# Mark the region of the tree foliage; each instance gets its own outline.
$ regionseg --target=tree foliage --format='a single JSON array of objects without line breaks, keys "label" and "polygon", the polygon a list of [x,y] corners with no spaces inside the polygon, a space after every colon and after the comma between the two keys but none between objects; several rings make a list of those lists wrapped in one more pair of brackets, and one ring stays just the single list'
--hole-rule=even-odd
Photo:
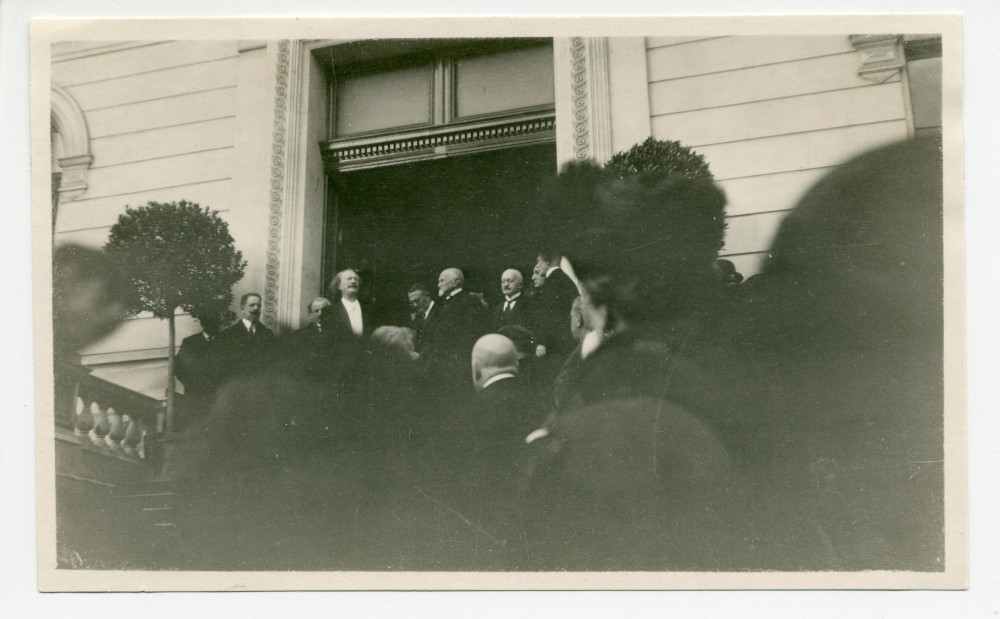
[{"label": "tree foliage", "polygon": [[137,208],[128,207],[112,228],[105,248],[109,257],[132,284],[125,300],[131,312],[150,311],[158,318],[165,319],[172,316],[178,306],[189,312],[204,306],[226,307],[232,302],[232,287],[243,277],[246,265],[241,252],[236,249],[227,223],[214,212],[195,203],[183,201],[166,203],[152,202]]},{"label": "tree foliage", "polygon": [[667,175],[679,175],[695,180],[715,180],[704,157],[678,141],[657,140],[651,137],[625,151],[617,153],[604,166],[620,179],[646,172],[655,172]]}]

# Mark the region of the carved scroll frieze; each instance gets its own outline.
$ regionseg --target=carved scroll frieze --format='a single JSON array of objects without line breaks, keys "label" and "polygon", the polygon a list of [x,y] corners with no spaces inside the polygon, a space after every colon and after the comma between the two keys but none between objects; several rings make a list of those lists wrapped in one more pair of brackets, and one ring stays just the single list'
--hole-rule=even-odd
[{"label": "carved scroll frieze", "polygon": [[285,189],[288,128],[290,45],[289,40],[280,40],[277,45],[277,58],[275,79],[271,150],[270,186],[269,190],[267,244],[266,251],[264,297],[262,316],[262,322],[270,327],[277,323],[277,307],[279,295],[282,225]]},{"label": "carved scroll frieze", "polygon": [[575,37],[570,40],[572,104],[572,112],[574,156],[578,160],[585,160],[591,158],[588,95],[586,42],[582,37]]},{"label": "carved scroll frieze", "polygon": [[606,37],[575,37],[570,39],[570,84],[572,95],[573,155],[576,160],[593,160],[603,163],[611,156],[611,129],[608,42]]}]

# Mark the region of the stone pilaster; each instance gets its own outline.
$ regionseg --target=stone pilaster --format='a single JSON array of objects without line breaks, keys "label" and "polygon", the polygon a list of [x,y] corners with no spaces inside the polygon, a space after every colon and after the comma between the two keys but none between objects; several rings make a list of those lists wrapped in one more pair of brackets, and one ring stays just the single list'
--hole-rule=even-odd
[{"label": "stone pilaster", "polygon": [[293,40],[277,41],[275,66],[267,217],[268,221],[265,258],[263,322],[270,327],[288,324],[298,310],[297,298],[292,289],[297,276],[296,260],[302,204],[298,197],[301,183],[299,179],[300,107],[302,92],[301,43]]},{"label": "stone pilaster", "polygon": [[557,154],[559,162],[591,160],[603,163],[613,155],[611,128],[608,41],[606,37],[573,37],[556,40],[556,88],[557,124],[563,128],[557,132]]}]

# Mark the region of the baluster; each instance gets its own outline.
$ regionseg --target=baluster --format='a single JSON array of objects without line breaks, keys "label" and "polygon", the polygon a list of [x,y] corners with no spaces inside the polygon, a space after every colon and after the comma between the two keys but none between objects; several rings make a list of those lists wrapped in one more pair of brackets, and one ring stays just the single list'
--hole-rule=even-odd
[{"label": "baluster", "polygon": [[91,409],[94,419],[94,426],[90,433],[91,440],[96,445],[102,447],[107,447],[105,439],[110,430],[110,426],[106,409],[96,401],[91,404]]},{"label": "baluster", "polygon": [[109,430],[105,440],[108,446],[112,449],[117,451],[122,449],[121,441],[124,439],[126,431],[122,418],[112,406],[107,407],[107,413],[109,421]]},{"label": "baluster", "polygon": [[76,397],[76,417],[74,427],[74,435],[79,439],[88,435],[94,426],[94,418],[91,412],[89,402],[85,402],[82,396]]},{"label": "baluster", "polygon": [[125,433],[121,445],[127,455],[138,456],[138,447],[142,439],[141,433],[137,421],[126,414],[121,417],[126,425]]}]

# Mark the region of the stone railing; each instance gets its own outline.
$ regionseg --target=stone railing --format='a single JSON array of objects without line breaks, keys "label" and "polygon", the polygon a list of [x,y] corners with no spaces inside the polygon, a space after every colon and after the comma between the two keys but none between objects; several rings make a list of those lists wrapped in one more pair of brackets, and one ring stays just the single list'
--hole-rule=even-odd
[{"label": "stone railing", "polygon": [[108,454],[135,461],[159,462],[162,458],[160,446],[163,442],[156,440],[162,431],[165,412],[164,402],[91,375],[84,370],[78,373],[74,396],[69,403],[64,399],[56,411],[56,426],[64,437],[70,431],[81,447],[91,447]]}]

